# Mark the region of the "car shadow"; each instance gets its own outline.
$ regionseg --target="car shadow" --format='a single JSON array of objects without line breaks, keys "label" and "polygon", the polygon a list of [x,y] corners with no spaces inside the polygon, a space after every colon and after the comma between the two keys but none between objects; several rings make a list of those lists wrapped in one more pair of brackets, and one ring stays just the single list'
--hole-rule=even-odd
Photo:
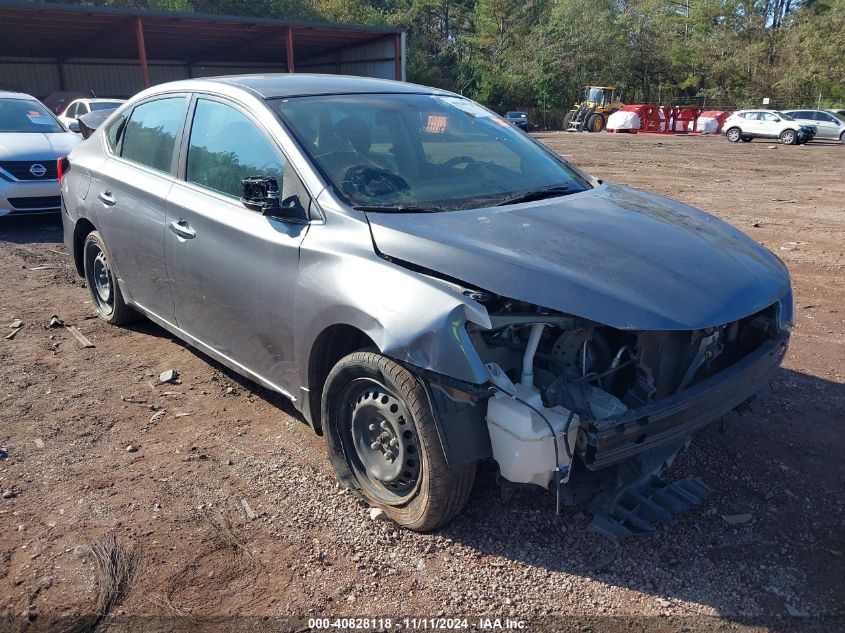
[{"label": "car shadow", "polygon": [[50,243],[59,244],[63,242],[62,222],[59,212],[49,214],[25,215],[8,215],[0,217],[0,241],[17,244],[38,243]]},{"label": "car shadow", "polygon": [[277,392],[261,386],[224,365],[197,348],[178,338],[162,327],[145,318],[133,323],[121,327],[130,331],[154,337],[169,340],[194,354],[216,370],[226,375],[228,379],[235,383],[242,389],[264,400],[269,404],[279,409],[286,414],[299,420],[304,424],[308,424],[304,417],[294,406],[290,399]]},{"label": "car shadow", "polygon": [[[554,495],[541,489],[519,492],[506,502],[495,480],[495,463],[482,463],[468,506],[456,521],[440,531],[444,536],[477,552],[481,561],[492,556],[550,572],[564,584],[571,575],[661,598],[668,612],[674,601],[705,605],[724,619],[748,620],[749,616],[772,625],[788,614],[829,615],[845,602],[845,559],[841,556],[845,533],[841,495],[845,480],[841,459],[845,445],[841,428],[845,420],[845,385],[782,368],[772,379],[774,396],[753,402],[743,414],[734,412],[698,434],[665,475],[672,480],[696,475],[712,490],[709,497],[674,526],[657,533],[613,542],[588,530],[589,518],[579,507],[569,507],[556,517]],[[816,618],[800,618],[802,626]]]}]

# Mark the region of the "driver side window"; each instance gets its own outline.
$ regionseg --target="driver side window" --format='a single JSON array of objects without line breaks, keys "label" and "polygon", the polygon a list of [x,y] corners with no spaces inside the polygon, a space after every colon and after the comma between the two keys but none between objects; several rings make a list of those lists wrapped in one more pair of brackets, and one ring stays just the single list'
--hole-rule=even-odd
[{"label": "driver side window", "polygon": [[251,120],[237,109],[217,101],[199,98],[197,102],[191,129],[187,158],[186,181],[239,200],[242,194],[241,180],[251,176],[274,177],[284,198],[284,187],[283,176],[285,163],[280,154]]}]

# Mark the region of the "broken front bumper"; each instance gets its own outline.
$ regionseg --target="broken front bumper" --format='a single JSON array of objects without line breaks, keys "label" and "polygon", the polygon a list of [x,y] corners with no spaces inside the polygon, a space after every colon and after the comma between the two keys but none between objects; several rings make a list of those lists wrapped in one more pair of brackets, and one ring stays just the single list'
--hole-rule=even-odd
[{"label": "broken front bumper", "polygon": [[696,384],[675,395],[633,410],[618,418],[589,422],[586,431],[586,448],[583,461],[589,469],[596,470],[618,463],[636,455],[671,443],[680,441],[729,412],[753,395],[764,384],[779,365],[787,349],[788,332],[781,332],[753,352],[713,377]]}]

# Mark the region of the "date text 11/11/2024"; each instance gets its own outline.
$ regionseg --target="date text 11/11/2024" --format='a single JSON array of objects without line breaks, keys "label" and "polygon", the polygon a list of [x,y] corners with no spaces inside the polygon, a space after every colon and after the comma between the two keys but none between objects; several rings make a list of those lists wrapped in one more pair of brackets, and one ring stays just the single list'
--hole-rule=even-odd
[{"label": "date text 11/11/2024", "polygon": [[443,617],[425,618],[363,618],[308,618],[308,628],[314,630],[360,630],[367,631],[374,630],[381,631],[395,629],[439,631],[454,630],[466,630],[473,628],[479,630],[524,630],[528,624],[524,620],[516,618],[447,618]]}]

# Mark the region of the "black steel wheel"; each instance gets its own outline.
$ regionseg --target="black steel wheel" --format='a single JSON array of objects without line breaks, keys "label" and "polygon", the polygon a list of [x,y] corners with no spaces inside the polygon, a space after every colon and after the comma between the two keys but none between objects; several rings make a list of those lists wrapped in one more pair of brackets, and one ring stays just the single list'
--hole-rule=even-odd
[{"label": "black steel wheel", "polygon": [[114,325],[118,325],[136,320],[139,315],[133,309],[126,305],[112,269],[108,252],[100,235],[97,231],[93,231],[86,236],[83,248],[83,259],[85,279],[94,305],[100,318],[106,322]]},{"label": "black steel wheel", "polygon": [[322,419],[327,448],[332,464],[341,481],[359,494],[371,505],[380,508],[398,524],[416,531],[432,530],[452,520],[465,505],[474,480],[475,462],[452,470],[448,467],[424,385],[412,372],[387,357],[371,352],[356,352],[341,359],[328,375],[322,397]]},{"label": "black steel wheel", "polygon": [[374,496],[385,503],[396,505],[402,503],[413,494],[420,481],[419,439],[409,413],[403,402],[384,385],[370,378],[360,378],[349,382],[341,398],[352,405],[341,412],[340,438],[350,466],[358,482]]}]

